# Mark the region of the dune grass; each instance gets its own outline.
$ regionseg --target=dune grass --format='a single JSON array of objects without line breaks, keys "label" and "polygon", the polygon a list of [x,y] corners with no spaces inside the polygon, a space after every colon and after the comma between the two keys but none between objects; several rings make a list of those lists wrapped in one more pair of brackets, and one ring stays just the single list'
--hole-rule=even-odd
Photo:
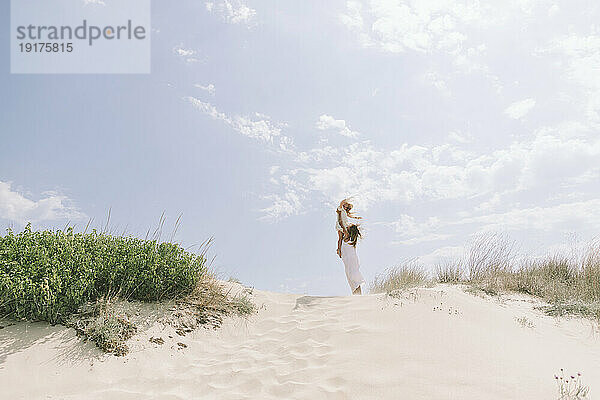
[{"label": "dune grass", "polygon": [[393,292],[423,285],[428,282],[428,276],[423,266],[419,264],[416,259],[411,259],[395,267],[387,269],[383,274],[376,276],[369,286],[369,291],[372,293],[387,293],[389,294]]},{"label": "dune grass", "polygon": [[476,236],[470,244],[464,258],[457,260],[448,260],[435,266],[431,278],[425,268],[419,264],[418,259],[412,259],[377,276],[369,286],[372,293],[390,292],[428,284],[432,282],[468,285],[469,291],[482,291],[492,296],[505,292],[517,292],[531,295],[546,301],[548,305],[540,307],[546,314],[555,316],[576,315],[594,318],[600,321],[600,240],[593,241],[582,249],[572,249],[564,253],[558,253],[536,258],[519,255],[516,242],[501,234],[489,233]]},{"label": "dune grass", "polygon": [[116,299],[109,300],[105,299],[99,299],[94,302],[86,303],[76,312],[71,315],[65,325],[74,328],[78,335],[95,343],[97,347],[106,352],[119,356],[127,354],[128,348],[126,341],[134,335],[137,331],[137,326],[125,316],[118,312],[114,304],[120,300]]},{"label": "dune grass", "polygon": [[464,273],[461,267],[460,263],[454,263],[449,261],[445,261],[436,265],[434,268],[434,273],[435,281],[441,283],[458,283],[464,280]]},{"label": "dune grass", "polygon": [[154,302],[168,300],[193,303],[192,314],[201,324],[211,313],[219,317],[223,314],[233,313],[246,315],[253,311],[253,305],[247,298],[229,296],[223,293],[208,270],[205,250],[196,255],[188,252],[177,244],[94,232],[88,233],[75,233],[72,228],[52,231],[33,231],[28,224],[23,231],[15,234],[11,229],[0,239],[0,316],[17,320],[40,321],[71,326],[81,335],[92,340],[103,350],[120,355],[127,352],[125,341],[135,333],[136,328],[126,317],[118,314],[114,307],[115,301],[131,301]]},{"label": "dune grass", "polygon": [[515,292],[528,294],[542,299],[550,304],[541,308],[548,314],[558,316],[572,314],[600,319],[600,243],[596,241],[591,242],[583,250],[572,250],[566,254],[558,253],[536,258],[518,256],[515,242],[502,235],[494,234],[486,234],[475,237],[464,259],[446,264],[445,268],[436,271],[435,278],[437,282],[463,283],[492,295],[504,292]]}]

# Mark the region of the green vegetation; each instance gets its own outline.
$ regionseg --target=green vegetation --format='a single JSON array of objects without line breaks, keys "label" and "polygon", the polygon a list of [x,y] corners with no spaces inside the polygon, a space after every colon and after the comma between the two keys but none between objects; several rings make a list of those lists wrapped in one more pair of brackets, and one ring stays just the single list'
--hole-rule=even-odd
[{"label": "green vegetation", "polygon": [[73,229],[35,232],[28,225],[22,233],[14,234],[10,229],[0,240],[0,313],[15,319],[40,320],[52,323],[64,323],[70,315],[86,302],[117,295],[127,299],[149,301],[167,299],[190,293],[206,270],[206,260],[204,256],[191,254],[176,244],[139,239],[134,237],[116,237],[94,231],[88,234],[74,233]]},{"label": "green vegetation", "polygon": [[75,233],[72,228],[53,231],[32,231],[29,224],[22,232],[15,234],[10,228],[5,236],[0,236],[0,316],[17,320],[40,321],[63,324],[75,328],[79,334],[93,341],[105,351],[120,355],[127,353],[125,341],[136,332],[136,326],[113,305],[118,302],[137,301],[149,302],[171,300],[176,304],[172,315],[182,315],[181,309],[186,308],[199,325],[213,319],[220,321],[223,315],[232,314],[247,315],[254,311],[254,306],[247,297],[226,295],[207,270],[204,252],[198,255],[189,253],[177,244],[111,235],[94,231],[90,233]]}]

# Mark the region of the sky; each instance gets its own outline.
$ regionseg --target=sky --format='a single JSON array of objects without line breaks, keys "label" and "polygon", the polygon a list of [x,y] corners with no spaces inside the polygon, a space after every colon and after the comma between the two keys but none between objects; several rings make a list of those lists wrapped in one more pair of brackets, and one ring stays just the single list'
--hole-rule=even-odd
[{"label": "sky", "polygon": [[[162,239],[170,239],[179,214],[182,222],[173,239],[192,251],[212,236],[213,266],[223,278],[236,277],[244,283],[265,290],[325,295],[350,294],[342,263],[336,254],[335,207],[343,197],[352,195],[365,233],[357,248],[366,281],[415,256],[426,267],[461,256],[475,236],[484,232],[499,232],[516,240],[522,253],[543,254],[574,240],[587,241],[600,233],[600,21],[600,2],[572,0],[512,0],[488,2],[447,0],[300,1],[204,0],[152,1],[151,75],[10,75],[9,2],[0,5],[2,55],[0,77],[0,226],[20,230],[30,221],[34,229],[93,226],[103,227],[110,209],[110,230],[143,237],[166,215]],[[114,0],[81,0],[92,11]]]}]

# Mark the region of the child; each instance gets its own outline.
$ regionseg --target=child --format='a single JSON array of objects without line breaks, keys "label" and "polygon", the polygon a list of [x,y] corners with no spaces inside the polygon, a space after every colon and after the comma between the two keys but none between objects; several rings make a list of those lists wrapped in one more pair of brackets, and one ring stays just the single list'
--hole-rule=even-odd
[{"label": "child", "polygon": [[361,219],[361,217],[353,215],[351,212],[353,205],[349,203],[347,199],[343,199],[338,207],[336,211],[337,216],[336,221],[336,229],[338,233],[338,240],[337,253],[340,258],[342,257],[341,252],[341,248],[344,237],[347,233],[347,229],[349,225],[348,218]]}]

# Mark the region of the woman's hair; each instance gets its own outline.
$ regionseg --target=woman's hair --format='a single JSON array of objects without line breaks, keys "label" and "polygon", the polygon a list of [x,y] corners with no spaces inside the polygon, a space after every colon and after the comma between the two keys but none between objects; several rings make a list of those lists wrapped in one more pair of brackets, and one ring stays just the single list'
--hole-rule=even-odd
[{"label": "woman's hair", "polygon": [[356,246],[358,238],[362,236],[358,225],[354,224],[348,226],[347,231],[349,238],[349,239],[348,243],[353,246]]}]

